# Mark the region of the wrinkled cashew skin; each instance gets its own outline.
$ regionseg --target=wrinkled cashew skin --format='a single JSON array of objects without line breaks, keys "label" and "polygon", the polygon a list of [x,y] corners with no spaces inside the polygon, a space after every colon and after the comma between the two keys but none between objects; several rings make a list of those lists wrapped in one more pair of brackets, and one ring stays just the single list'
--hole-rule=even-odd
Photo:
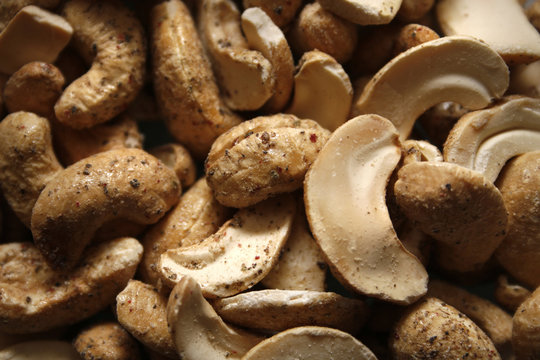
[{"label": "wrinkled cashew skin", "polygon": [[[293,191],[301,187],[306,172],[329,137],[330,132],[311,120],[301,120],[292,115],[277,114],[273,116],[259,117],[243,123],[235,129],[222,135],[213,146],[209,154],[206,164],[206,176],[208,184],[213,190],[216,198],[222,205],[234,207],[246,207],[257,203],[273,195]],[[223,148],[224,143],[228,144]]]},{"label": "wrinkled cashew skin", "polygon": [[120,4],[106,1],[78,0],[68,1],[63,10],[63,15],[69,23],[73,25],[74,31],[72,43],[87,62],[93,62],[90,70],[67,87],[55,106],[55,114],[60,122],[77,129],[86,128],[109,120],[126,109],[127,105],[133,100],[142,86],[145,72],[146,52],[146,45],[144,32],[142,26],[134,15],[126,8]]},{"label": "wrinkled cashew skin", "polygon": [[91,241],[95,233],[103,224],[116,219],[124,219],[143,224],[151,224],[157,222],[178,200],[181,188],[175,173],[154,157],[142,150],[136,149],[116,149],[94,155],[69,166],[47,185],[36,202],[32,215],[32,232],[35,242],[53,268],[69,268],[75,264],[83,250]]}]

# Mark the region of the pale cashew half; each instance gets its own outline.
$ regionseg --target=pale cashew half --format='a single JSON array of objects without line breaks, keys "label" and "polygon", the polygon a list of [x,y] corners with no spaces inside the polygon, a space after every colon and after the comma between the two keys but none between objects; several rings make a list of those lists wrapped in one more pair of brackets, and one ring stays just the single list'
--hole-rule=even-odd
[{"label": "pale cashew half", "polygon": [[47,9],[56,7],[60,2],[60,0],[3,0],[0,4],[0,32],[4,30],[8,23],[18,11],[28,5],[35,5]]},{"label": "pale cashew half", "polygon": [[63,170],[48,183],[37,200],[32,213],[31,226],[34,242],[43,253],[49,263],[56,268],[69,268],[76,264],[83,250],[91,241],[95,233],[103,224],[116,219],[123,219],[142,224],[151,224],[157,222],[178,200],[181,188],[175,173],[154,157],[141,149],[114,149],[85,158]]},{"label": "pale cashew half", "polygon": [[353,106],[353,115],[374,113],[386,117],[397,127],[402,141],[408,137],[417,118],[430,107],[445,101],[453,101],[471,109],[480,109],[489,104],[493,98],[501,97],[508,87],[509,73],[507,66],[499,55],[484,43],[470,37],[448,36],[421,44],[402,53],[388,63],[373,77],[358,100]]},{"label": "pale cashew half", "polygon": [[472,271],[482,266],[491,256],[503,240],[507,227],[507,214],[502,195],[496,187],[481,174],[455,164],[440,162],[414,162],[400,168],[394,188],[396,200],[403,213],[423,231],[437,240],[439,249],[437,255],[440,266],[447,270],[462,272]]},{"label": "pale cashew half", "polygon": [[528,20],[522,7],[517,1],[508,0],[477,1],[461,0],[442,0],[437,3],[437,16],[441,29],[445,35],[470,35],[485,42],[496,51],[509,63],[528,63],[540,59],[540,35]]},{"label": "pale cashew half", "polygon": [[167,318],[169,326],[169,330],[172,335],[178,353],[183,360],[217,359],[226,359],[239,360],[247,351],[260,342],[263,338],[239,329],[234,328],[226,324],[216,313],[210,304],[204,299],[200,287],[194,279],[188,276],[182,276],[171,293],[167,306]]},{"label": "pale cashew half", "polygon": [[35,341],[28,341],[16,344],[2,350],[0,350],[0,360],[77,360],[81,359],[79,355],[71,343],[66,341],[37,340]]},{"label": "pale cashew half", "polygon": [[294,93],[291,105],[286,112],[290,113],[302,118],[315,120],[324,128],[333,131],[349,119],[353,95],[353,89],[349,77],[340,64],[332,56],[320,51],[314,50],[305,53],[299,61],[297,73],[294,78]]},{"label": "pale cashew half", "polygon": [[218,83],[222,90],[225,103],[233,110],[257,110],[273,95],[275,79],[271,64],[260,51],[250,50],[247,42],[242,33],[241,24],[241,15],[233,0],[200,0],[198,10],[198,24],[202,41],[211,60]]},{"label": "pale cashew half", "polygon": [[292,92],[293,84],[294,63],[292,54],[284,34],[272,21],[272,20],[261,8],[253,7],[244,11],[241,16],[241,23],[243,32],[250,47],[261,52],[264,57],[269,60],[272,66],[273,75],[275,79],[274,89],[274,93],[270,99],[263,105],[263,110],[272,113],[282,111],[289,101]]},{"label": "pale cashew half", "polygon": [[265,277],[278,260],[278,256],[290,233],[295,213],[296,202],[291,195],[283,195],[240,210],[214,234],[198,244],[169,250],[161,255],[159,270],[164,281],[171,287],[178,282],[182,275],[188,275],[196,279],[200,284],[205,297],[212,298],[230,296],[250,288]]},{"label": "pale cashew half", "polygon": [[282,331],[292,327],[313,325],[335,328],[355,335],[366,321],[368,308],[364,302],[358,299],[347,298],[332,292],[325,292],[298,290],[280,290],[271,289],[267,290],[252,291],[217,300],[211,303],[217,313],[226,321],[239,326],[256,330],[273,331]]},{"label": "pale cashew half", "polygon": [[88,64],[92,63],[90,70],[67,87],[55,105],[55,113],[58,120],[66,125],[79,129],[86,128],[105,122],[120,114],[135,97],[143,84],[145,71],[146,53],[146,42],[142,26],[133,13],[120,2],[84,0],[70,0],[64,5],[63,16],[74,26],[73,44]]},{"label": "pale cashew half", "polygon": [[186,5],[181,0],[173,0],[156,5],[152,11],[152,46],[153,74],[156,97],[159,105],[164,116],[167,127],[172,136],[189,149],[196,158],[205,158],[214,140],[222,133],[242,121],[239,117],[231,113],[220,98],[219,91],[209,62],[205,54],[192,17]]},{"label": "pale cashew half", "polygon": [[512,341],[514,351],[517,359],[529,360],[536,359],[540,356],[540,287],[538,287],[519,307],[516,311],[513,318]]},{"label": "pale cashew half", "polygon": [[55,155],[53,150],[50,126],[48,120],[28,112],[18,112],[8,115],[0,124],[0,184],[5,198],[17,216],[29,228],[31,216],[34,205],[43,189],[62,169],[61,165]]},{"label": "pale cashew half", "polygon": [[328,359],[339,360],[377,360],[376,356],[361,342],[349,334],[335,329],[325,327],[313,326],[303,326],[290,329],[279,333],[263,341],[251,349],[241,360],[324,360]]},{"label": "pale cashew half", "polygon": [[509,92],[513,94],[519,94],[540,99],[540,60],[529,64],[523,64],[512,67],[510,81]]},{"label": "pale cashew half", "polygon": [[322,7],[356,24],[365,25],[376,25],[389,23],[396,15],[403,0],[318,0]]},{"label": "pale cashew half", "polygon": [[386,186],[401,157],[401,147],[395,127],[388,120],[376,115],[365,115],[350,120],[334,132],[307,173],[304,185],[304,198],[307,215],[313,235],[321,248],[334,275],[345,285],[360,293],[401,304],[411,304],[427,292],[427,272],[417,258],[407,251],[396,236],[386,205]]},{"label": "pale cashew half", "polygon": [[118,238],[91,248],[85,253],[81,265],[68,272],[58,272],[50,268],[38,249],[30,243],[9,243],[0,246],[0,331],[8,333],[30,333],[52,329],[60,326],[74,324],[93,315],[106,308],[134,275],[138,264],[141,260],[143,248],[134,238]]},{"label": "pale cashew half", "polygon": [[505,98],[501,103],[488,109],[471,112],[463,116],[454,126],[449,134],[444,146],[443,152],[445,161],[455,163],[482,173],[489,180],[494,182],[506,161],[515,156],[530,151],[540,150],[540,99],[536,99],[518,96]]},{"label": "pale cashew half", "polygon": [[244,8],[259,7],[267,13],[267,14],[277,26],[285,30],[293,20],[298,10],[303,5],[303,0],[243,0],[242,3]]}]

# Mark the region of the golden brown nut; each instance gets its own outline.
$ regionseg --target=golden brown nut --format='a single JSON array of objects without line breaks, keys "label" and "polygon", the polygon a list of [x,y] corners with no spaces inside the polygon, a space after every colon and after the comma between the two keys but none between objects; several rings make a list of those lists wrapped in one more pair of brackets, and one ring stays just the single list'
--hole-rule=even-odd
[{"label": "golden brown nut", "polygon": [[37,248],[30,243],[13,243],[0,245],[0,320],[0,331],[8,333],[30,333],[52,329],[59,326],[73,324],[87,318],[105,308],[114,301],[116,294],[122,290],[133,276],[142,256],[142,246],[134,238],[118,238],[88,249],[84,256],[81,265],[66,273],[57,272],[49,266]]},{"label": "golden brown nut", "polygon": [[540,288],[537,288],[519,307],[515,313],[513,319],[512,342],[516,358],[520,360],[529,360],[538,359],[540,356]]},{"label": "golden brown nut", "polygon": [[397,36],[394,46],[394,55],[396,55],[407,50],[412,47],[416,46],[431,40],[438,39],[439,35],[434,31],[430,28],[424,25],[416,24],[408,24],[401,29]]},{"label": "golden brown nut", "polygon": [[510,282],[508,275],[502,274],[497,279],[497,286],[494,295],[497,302],[505,308],[511,313],[515,313],[516,309],[521,305],[527,297],[531,295],[531,291],[521,285],[516,283]]},{"label": "golden brown nut", "polygon": [[277,26],[283,29],[285,28],[293,21],[296,14],[303,2],[302,0],[243,0],[243,7],[246,9],[252,7],[259,7],[266,12]]},{"label": "golden brown nut", "polygon": [[0,32],[3,30],[9,21],[19,10],[28,5],[35,5],[44,8],[53,8],[57,6],[60,2],[60,0],[3,0],[0,4]]},{"label": "golden brown nut", "polygon": [[205,165],[206,177],[208,184],[213,190],[217,200],[225,206],[238,207],[246,207],[257,203],[269,197],[280,193],[291,192],[301,187],[305,173],[328,138],[329,132],[312,120],[300,119],[293,115],[278,114],[270,116],[262,116],[246,121],[220,136],[212,146]]},{"label": "golden brown nut", "polygon": [[[69,166],[48,183],[37,200],[32,213],[31,226],[35,244],[54,268],[69,268],[76,264],[84,248],[89,244],[98,228],[111,220],[123,219],[142,224],[151,224],[157,222],[178,200],[181,188],[175,173],[157,159],[141,149],[115,149],[94,155]],[[65,236],[69,236],[70,241],[65,241]]]},{"label": "golden brown nut", "polygon": [[434,4],[435,0],[403,0],[396,16],[401,20],[405,22],[410,22],[419,20],[430,11]]},{"label": "golden brown nut", "polygon": [[180,144],[173,143],[170,143],[149,149],[148,152],[162,161],[165,165],[174,170],[183,188],[187,189],[195,182],[197,174],[196,165],[188,150]]},{"label": "golden brown nut", "polygon": [[9,112],[24,111],[32,112],[40,116],[49,117],[54,113],[54,105],[58,98],[62,92],[65,81],[64,77],[58,68],[51,64],[40,62],[32,62],[23,66],[11,75],[4,88],[4,101]]},{"label": "golden brown nut", "polygon": [[83,360],[138,360],[143,358],[137,342],[133,339],[129,333],[116,322],[105,322],[91,325],[78,334],[73,343],[74,348],[79,354]]},{"label": "golden brown nut", "polygon": [[31,360],[35,359],[44,360],[80,360],[80,358],[70,342],[64,341],[36,340],[34,341],[27,341],[10,346],[0,351],[0,359],[5,360],[12,359]]}]

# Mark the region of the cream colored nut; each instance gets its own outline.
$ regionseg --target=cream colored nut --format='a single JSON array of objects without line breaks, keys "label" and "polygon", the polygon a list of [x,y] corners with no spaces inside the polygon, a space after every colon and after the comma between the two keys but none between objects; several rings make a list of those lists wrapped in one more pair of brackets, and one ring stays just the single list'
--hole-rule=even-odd
[{"label": "cream colored nut", "polygon": [[390,347],[392,359],[401,360],[414,358],[435,359],[456,359],[471,358],[501,360],[500,356],[488,336],[472,321],[453,307],[434,297],[427,297],[408,308],[406,312],[396,325],[393,332],[390,336]]},{"label": "cream colored nut", "polygon": [[423,17],[431,10],[435,2],[434,0],[403,0],[397,14],[398,19],[405,22],[411,22],[420,20]]},{"label": "cream colored nut", "polygon": [[252,205],[274,195],[294,191],[301,187],[307,170],[328,138],[330,132],[312,120],[300,119],[293,115],[281,114],[277,114],[269,116],[262,116],[244,122],[222,135],[214,142],[206,160],[205,171],[208,184],[212,189],[217,200],[225,206],[236,207],[244,207]]},{"label": "cream colored nut", "polygon": [[30,243],[12,243],[0,245],[0,262],[2,266],[0,277],[1,298],[0,303],[0,331],[8,333],[32,333],[52,329],[60,326],[73,324],[89,317],[106,308],[134,275],[142,256],[142,246],[134,238],[118,238],[91,248],[84,254],[82,264],[66,274],[51,269],[38,249]]},{"label": "cream colored nut", "polygon": [[537,61],[530,64],[524,64],[518,65],[512,68],[510,80],[509,93],[514,94],[519,94],[540,99],[540,61]]},{"label": "cream colored nut", "polygon": [[293,21],[296,14],[303,2],[302,0],[243,0],[243,6],[245,10],[252,7],[260,7],[272,20],[277,26],[283,29],[287,28],[289,24]]},{"label": "cream colored nut", "polygon": [[32,210],[42,190],[62,169],[53,151],[50,126],[48,120],[29,112],[18,112],[8,115],[0,124],[0,184],[5,198],[17,216],[29,228]]},{"label": "cream colored nut", "polygon": [[305,213],[303,202],[301,202],[296,213],[291,232],[284,247],[281,252],[278,262],[261,282],[262,285],[268,288],[291,290],[300,290],[325,291],[326,287],[326,274],[327,266],[321,251],[312,236],[310,232]]},{"label": "cream colored nut", "polygon": [[344,63],[350,59],[358,41],[358,30],[356,25],[322,8],[319,2],[313,2],[305,5],[296,19],[289,33],[289,37],[293,51],[299,56],[306,52],[316,49],[326,53],[331,56],[340,63]]},{"label": "cream colored nut", "polygon": [[119,2],[84,0],[71,0],[65,3],[62,12],[64,16],[74,27],[73,44],[79,53],[91,67],[84,75],[72,82],[64,91],[55,106],[56,117],[61,123],[77,129],[88,128],[111,119],[123,112],[141,88],[144,80],[146,56],[146,46],[144,32],[141,24],[132,12]]},{"label": "cream colored nut", "polygon": [[128,115],[123,114],[115,119],[88,129],[78,130],[65,125],[53,119],[52,124],[54,146],[58,157],[65,166],[69,166],[78,161],[95,154],[109,150],[127,148],[142,148],[143,136],[138,128],[138,124]]},{"label": "cream colored nut", "polygon": [[279,333],[263,341],[251,349],[241,360],[322,360],[326,359],[345,360],[376,360],[375,355],[362,343],[349,334],[336,329],[314,326],[304,326],[287,330]]},{"label": "cream colored nut", "polygon": [[538,218],[540,211],[538,200],[540,193],[540,174],[538,170],[540,163],[540,150],[518,156],[505,167],[496,184],[500,190],[509,214],[508,233],[494,255],[505,270],[520,282],[533,288],[540,286],[540,270],[538,264],[540,260],[540,238]]},{"label": "cream colored nut", "polygon": [[540,288],[537,288],[519,307],[516,311],[513,318],[512,342],[515,355],[517,359],[536,359],[540,354]]},{"label": "cream colored nut", "polygon": [[540,35],[534,27],[528,21],[523,9],[517,1],[513,0],[475,1],[461,0],[442,0],[437,3],[436,12],[441,29],[445,35],[467,35],[482,40],[500,54],[507,63],[528,63],[540,59]]},{"label": "cream colored nut", "polygon": [[244,11],[241,16],[241,25],[247,41],[250,47],[260,52],[271,63],[274,79],[274,88],[272,97],[267,101],[263,107],[264,111],[271,113],[282,111],[289,101],[292,92],[293,84],[294,63],[292,54],[284,34],[272,21],[272,20],[261,8],[253,7]]},{"label": "cream colored nut", "polygon": [[408,164],[408,163],[424,161],[441,162],[443,161],[443,156],[439,149],[434,145],[426,141],[420,140],[414,140],[410,139],[403,142],[402,146],[403,146],[404,155],[402,161],[404,166]]},{"label": "cream colored nut", "polygon": [[427,290],[427,272],[417,258],[407,251],[396,236],[386,205],[386,186],[390,177],[401,157],[401,147],[395,127],[387,120],[377,115],[365,115],[350,120],[335,131],[324,147],[307,173],[304,185],[304,198],[307,217],[314,237],[321,248],[333,273],[343,284],[357,292],[370,296],[401,304],[409,304],[423,296]]},{"label": "cream colored nut", "polygon": [[428,41],[434,40],[439,38],[439,35],[433,30],[427,26],[418,24],[408,24],[401,28],[396,38],[393,51],[395,56],[411,48],[422,44]]},{"label": "cream colored nut", "polygon": [[353,106],[352,115],[375,113],[387,118],[397,127],[402,141],[408,137],[417,118],[430,107],[445,101],[457,102],[470,109],[478,109],[487,106],[493,98],[501,97],[508,87],[509,79],[508,68],[500,56],[485,44],[472,38],[456,36],[449,36],[427,42],[402,53],[388,63],[372,78],[359,99]]},{"label": "cream colored nut", "polygon": [[511,313],[515,313],[516,309],[524,302],[527,297],[531,295],[531,291],[521,285],[514,283],[510,282],[507,275],[500,275],[497,279],[497,284],[494,295],[497,302],[505,308]]},{"label": "cream colored nut", "polygon": [[231,296],[250,288],[265,277],[278,260],[279,254],[290,233],[295,213],[296,204],[294,198],[288,194],[280,197],[267,200],[251,207],[239,210],[234,217],[223,224],[217,232],[198,244],[169,250],[162,254],[159,263],[158,268],[165,283],[171,287],[175,285],[183,275],[188,275],[196,280],[200,285],[205,297],[210,298]]},{"label": "cream colored nut", "polygon": [[51,118],[54,110],[54,105],[58,98],[62,92],[65,81],[64,77],[58,68],[48,63],[42,62],[32,62],[24,65],[18,70],[14,72],[6,83],[4,89],[4,101],[9,112],[25,111],[34,113],[41,116]]},{"label": "cream colored nut", "polygon": [[170,332],[173,338],[178,353],[183,360],[216,359],[228,359],[239,360],[251,348],[262,340],[263,338],[239,329],[234,328],[226,324],[216,313],[212,307],[203,297],[200,287],[194,279],[188,276],[182,276],[173,289],[167,305],[167,318]]},{"label": "cream colored nut", "polygon": [[219,85],[222,91],[225,103],[233,110],[256,110],[262,107],[266,101],[272,97],[274,90],[275,79],[271,63],[265,58],[261,52],[249,49],[248,44],[242,33],[241,24],[241,15],[233,0],[200,0],[198,10],[198,25],[202,41],[209,56]]},{"label": "cream colored nut", "polygon": [[116,297],[116,312],[119,323],[134,337],[146,347],[156,352],[169,358],[176,358],[176,351],[173,339],[168,329],[167,316],[167,297],[159,293],[157,289],[152,286],[136,280],[130,280],[127,285]]},{"label": "cream colored nut", "polygon": [[[178,200],[181,188],[175,173],[154,157],[140,149],[113,149],[81,160],[65,169],[47,183],[36,202],[32,213],[31,226],[34,241],[52,267],[62,269],[66,269],[75,265],[84,249],[91,241],[97,230],[107,222],[117,219],[123,219],[142,224],[156,223]],[[65,241],[66,235],[70,238],[69,242]]]},{"label": "cream colored nut", "polygon": [[461,288],[440,280],[429,280],[427,295],[437,298],[454,307],[459,311],[463,313],[484,331],[493,342],[501,355],[511,350],[512,329],[512,318],[509,314],[491,302],[485,299],[475,295]]},{"label": "cream colored nut", "polygon": [[152,11],[152,48],[153,80],[158,103],[165,118],[165,122],[170,133],[177,140],[188,148],[194,156],[200,159],[205,157],[215,139],[221,134],[242,121],[239,117],[231,113],[220,98],[219,91],[209,62],[205,54],[194,23],[188,8],[179,0],[172,0],[155,6]]},{"label": "cream colored nut", "polygon": [[71,343],[64,341],[50,341],[44,340],[40,341],[36,340],[37,341],[30,341],[24,342],[11,346],[0,351],[0,360],[9,360],[13,359],[22,360],[80,360],[79,354],[76,352]]},{"label": "cream colored nut", "polygon": [[324,0],[318,0],[322,7],[356,24],[365,25],[377,25],[390,23],[394,17],[395,17],[402,2],[402,0]]},{"label": "cream colored nut", "polygon": [[[139,360],[143,358],[138,344],[124,328],[114,321],[110,321],[91,325],[78,334],[73,341],[73,346],[80,356],[81,360],[93,360],[97,359],[104,360]],[[153,321],[155,324],[155,317]]]},{"label": "cream colored nut", "polygon": [[148,152],[162,161],[165,165],[174,170],[181,184],[182,188],[188,188],[195,182],[197,173],[196,165],[188,150],[182,145],[175,143],[168,143],[148,150]]},{"label": "cream colored nut", "polygon": [[243,293],[235,296],[216,300],[212,304],[217,313],[227,322],[240,326],[257,330],[272,331],[282,331],[292,327],[313,325],[335,328],[355,335],[366,321],[368,308],[364,302],[357,299],[347,298],[332,292],[325,292],[298,290],[280,290],[270,289]]},{"label": "cream colored nut", "polygon": [[481,267],[491,256],[500,244],[506,234],[507,224],[507,213],[502,196],[498,189],[481,174],[455,164],[440,162],[415,162],[400,168],[394,188],[397,203],[404,214],[420,229],[438,241],[437,259],[440,266],[447,270],[462,272],[472,271]]},{"label": "cream colored nut", "polygon": [[73,33],[73,29],[69,22],[60,16],[33,5],[28,5],[17,12],[0,34],[0,52],[2,56],[0,59],[0,73],[11,74],[16,71],[22,66],[30,62],[39,61],[50,63],[54,62],[59,54],[65,46],[69,43]]},{"label": "cream colored nut", "polygon": [[4,30],[8,23],[16,14],[20,10],[26,6],[30,5],[34,5],[43,8],[48,9],[56,7],[60,2],[60,0],[4,0],[0,5],[0,32]]},{"label": "cream colored nut", "polygon": [[197,181],[190,189],[183,194],[178,203],[162,220],[148,230],[141,241],[145,250],[139,271],[143,280],[147,283],[157,286],[160,281],[158,265],[161,254],[170,249],[194,245],[199,243],[216,232],[219,228],[230,216],[230,211],[216,201],[204,178]]},{"label": "cream colored nut", "polygon": [[530,151],[540,150],[540,100],[523,97],[507,97],[499,104],[488,109],[472,112],[465,115],[456,123],[449,134],[444,146],[443,152],[445,161],[455,163],[482,173],[489,180],[494,182],[506,161],[515,156]]},{"label": "cream colored nut", "polygon": [[333,131],[349,119],[353,95],[353,90],[351,82],[347,74],[339,63],[329,55],[318,50],[314,50],[305,53],[299,61],[297,73],[294,78],[295,85],[292,103],[286,112],[290,113],[302,118],[315,120],[324,128]]}]

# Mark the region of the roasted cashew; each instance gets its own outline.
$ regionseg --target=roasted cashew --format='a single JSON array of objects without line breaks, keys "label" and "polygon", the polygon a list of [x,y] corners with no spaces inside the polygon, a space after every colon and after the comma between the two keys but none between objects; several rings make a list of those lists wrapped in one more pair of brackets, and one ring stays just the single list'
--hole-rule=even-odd
[{"label": "roasted cashew", "polygon": [[277,26],[285,30],[293,20],[297,12],[302,5],[303,1],[301,0],[244,0],[242,2],[244,9],[255,7],[261,8],[272,20]]},{"label": "roasted cashew", "polygon": [[376,25],[389,23],[395,17],[402,2],[402,0],[318,0],[322,7],[356,24],[365,25]]},{"label": "roasted cashew", "polygon": [[57,6],[60,2],[60,0],[3,0],[0,4],[0,32],[4,30],[8,23],[13,17],[17,12],[26,6],[31,5],[35,5],[44,8],[53,8]]},{"label": "roasted cashew", "polygon": [[148,152],[162,161],[165,165],[174,170],[181,184],[182,188],[188,188],[196,181],[197,171],[195,163],[188,150],[180,144],[172,143],[168,143],[149,149]]},{"label": "roasted cashew", "polygon": [[513,348],[517,359],[537,359],[540,355],[540,286],[522,303],[516,311],[513,318],[512,339]]},{"label": "roasted cashew", "polygon": [[87,128],[107,121],[120,114],[135,97],[143,84],[146,58],[146,46],[144,32],[141,24],[130,10],[119,2],[84,0],[70,0],[64,5],[63,14],[74,28],[73,44],[88,64],[92,63],[90,70],[67,87],[55,105],[55,113],[58,120],[65,125],[78,129]]},{"label": "roasted cashew", "polygon": [[0,350],[0,359],[5,360],[15,359],[24,360],[79,360],[80,358],[78,353],[76,352],[71,343],[64,341],[55,341],[40,340],[36,341],[28,341],[16,344],[4,349]]}]

